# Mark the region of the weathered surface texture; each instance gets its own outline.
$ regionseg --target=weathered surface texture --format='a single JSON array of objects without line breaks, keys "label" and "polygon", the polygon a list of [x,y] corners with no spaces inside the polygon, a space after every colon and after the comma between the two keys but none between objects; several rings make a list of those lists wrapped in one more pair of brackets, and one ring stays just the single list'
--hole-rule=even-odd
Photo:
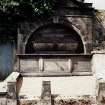
[{"label": "weathered surface texture", "polygon": [[[51,83],[51,91],[52,99],[52,103],[59,104],[59,105],[64,102],[66,103],[64,104],[70,103],[68,102],[76,101],[76,103],[81,103],[85,102],[90,103],[96,103],[96,96],[98,95],[97,92],[98,94],[96,87],[97,89],[97,84],[96,79],[92,76],[87,76],[85,77],[30,77],[32,78],[28,77],[24,77],[23,80],[22,86],[21,86],[19,94],[20,103],[23,105],[24,105],[25,101],[26,103],[33,103],[31,102],[38,104],[39,104],[40,100],[41,100],[42,88],[42,81],[50,81]],[[83,84],[85,85],[80,85]],[[29,84],[31,85],[28,85]],[[29,102],[28,101],[29,99]]]},{"label": "weathered surface texture", "polygon": [[[92,8],[92,4],[87,4],[82,2],[78,2],[79,0],[78,1],[74,0],[75,1],[69,0],[71,1],[67,0],[66,1],[62,0],[61,2],[61,6],[58,7],[56,11],[55,11],[53,16],[49,17],[45,17],[41,18],[34,17],[33,19],[28,19],[31,21],[24,21],[19,24],[18,33],[18,53],[24,54],[26,50],[27,44],[29,39],[32,35],[32,34],[36,35],[36,32],[43,27],[45,27],[51,25],[61,25],[65,26],[69,28],[71,27],[80,37],[84,46],[84,53],[90,53],[92,49],[92,44],[93,28],[93,15],[94,9]],[[48,32],[49,32],[49,30],[45,30]]]},{"label": "weathered surface texture", "polygon": [[93,55],[92,64],[92,69],[94,73],[95,74],[97,79],[100,80],[105,80],[105,54],[104,53],[100,54],[102,53],[97,53]]},{"label": "weathered surface texture", "polygon": [[14,72],[10,74],[4,81],[0,82],[0,105],[17,105],[17,96],[15,95],[17,95],[16,91],[17,93],[16,88],[16,83],[19,76],[19,73],[18,72]]},{"label": "weathered surface texture", "polygon": [[41,94],[42,92],[41,97],[41,104],[44,105],[52,105],[51,96],[51,85],[50,81],[42,81],[42,90]]},{"label": "weathered surface texture", "polygon": [[54,100],[54,105],[94,105],[92,104],[97,105],[96,98],[97,97],[82,96],[84,97],[80,96],[82,97],[72,98],[67,99],[61,98],[57,100],[58,99]]},{"label": "weathered surface texture", "polygon": [[0,105],[6,105],[7,103],[7,101],[6,96],[2,96],[1,94],[0,99]]},{"label": "weathered surface texture", "polygon": [[94,50],[100,50],[104,51],[105,49],[105,11],[103,10],[99,10],[95,12],[95,16],[94,21],[95,19],[94,23],[94,27],[93,38],[93,42]]},{"label": "weathered surface texture", "polygon": [[99,84],[99,89],[98,92],[99,90],[98,99],[97,101],[98,101],[100,105],[104,105],[105,103],[105,54],[103,53],[97,53],[93,55],[92,65],[92,69],[95,75],[95,77],[96,77]]},{"label": "weathered surface texture", "polygon": [[[42,57],[40,56],[39,58],[34,56],[34,55],[32,56],[24,56],[21,58],[20,56],[19,67],[20,67],[19,70],[21,73],[34,73],[32,74],[36,73],[41,75],[41,73],[52,74],[56,73],[54,74],[57,75],[58,73],[58,75],[66,73],[66,74],[75,73],[73,74],[77,73],[78,75],[78,73],[82,74],[82,73],[86,74],[88,73],[92,74],[91,66],[91,62],[92,56],[90,55],[88,55],[84,56],[86,55],[80,56],[76,55],[72,56],[71,54],[71,56],[69,55],[68,57],[64,55],[65,56],[61,58],[60,56],[57,56],[57,58],[53,56],[49,55],[51,56],[49,57],[46,56],[46,59],[43,55]],[[34,57],[34,60],[33,58]]]},{"label": "weathered surface texture", "polygon": [[[53,16],[40,18],[35,17],[31,19],[22,21],[18,25],[17,50],[18,51],[14,53],[19,53],[22,57],[26,55],[28,49],[28,54],[31,54],[32,60],[29,55],[26,56],[29,60],[24,59],[20,60],[17,59],[14,69],[21,70],[21,73],[26,72],[33,74],[35,72],[36,74],[40,73],[40,75],[46,73],[50,73],[52,72],[57,74],[53,76],[49,75],[44,77],[40,76],[39,77],[33,76],[21,76],[17,81],[17,77],[20,75],[18,73],[14,74],[14,73],[0,84],[0,92],[5,94],[5,96],[0,95],[0,105],[57,105],[90,105],[105,104],[105,94],[104,96],[105,90],[105,54],[93,54],[93,59],[91,65],[91,58],[88,59],[89,54],[94,50],[105,50],[105,11],[99,11],[97,12],[93,9],[91,4],[87,4],[82,2],[84,0],[78,0],[79,2],[72,0],[61,0],[61,6],[58,7]],[[57,39],[61,38],[60,45],[61,48],[66,41],[62,42],[64,40],[62,39],[71,38],[68,43],[73,42],[73,45],[75,45],[78,38],[80,38],[79,42],[83,43],[78,45],[76,50],[80,50],[82,44],[83,52],[77,53],[69,53],[67,54],[72,54],[73,57],[76,54],[79,56],[74,58],[70,57],[66,57],[66,62],[64,59],[61,64],[61,59],[57,61],[58,55],[62,56],[60,52],[55,53],[51,52],[52,50],[51,44],[55,42],[53,38]],[[39,47],[36,49],[40,50],[41,46],[35,46],[35,40],[40,45],[44,43],[48,43],[51,47],[50,51],[46,53],[50,55],[48,59],[42,59],[40,53],[31,53],[30,45],[34,45],[34,47]],[[79,72],[83,73],[85,71],[86,73],[90,72],[92,73],[91,77],[88,73],[88,76],[84,75],[80,76],[76,76],[70,75],[65,77],[64,75],[58,77],[57,73],[60,74],[62,70],[67,70],[66,73],[70,73],[72,71]],[[49,54],[56,54],[55,61],[50,59],[51,55]],[[81,54],[87,54],[86,56],[87,60],[79,57],[84,55]],[[55,50],[57,50],[57,45],[59,40],[56,40],[56,43]],[[41,40],[37,40],[36,35],[37,33],[38,35]],[[70,47],[70,45],[66,48],[76,49],[73,47],[75,46]],[[36,54],[38,60],[35,60],[34,56]],[[62,54],[66,55],[67,49]],[[52,39],[50,44],[48,39]],[[1,57],[6,57],[2,51],[3,56]],[[50,26],[50,28],[45,28]],[[10,62],[13,64],[15,62]],[[57,27],[60,26],[60,28]],[[72,37],[75,36],[77,37]],[[1,64],[1,59],[0,62]],[[72,67],[73,64],[73,69]],[[92,72],[91,70],[92,67]]]},{"label": "weathered surface texture", "polygon": [[[89,53],[92,49],[92,18],[88,17],[80,17],[82,18],[76,17],[58,17],[58,22],[56,24],[61,24],[65,25],[69,27],[70,26],[71,28],[71,25],[73,29],[74,27],[74,29],[78,34],[81,38],[84,46],[85,54],[86,52]],[[53,18],[55,17],[53,17],[48,20],[44,19],[46,20],[45,24],[43,20],[40,20],[31,22],[27,22],[21,23],[21,27],[18,29],[20,29],[19,34],[20,40],[18,40],[19,46],[18,51],[22,53],[25,53],[26,47],[26,43],[27,45],[28,40],[31,36],[33,33],[34,31],[34,35],[36,31],[40,28],[50,24],[55,24],[53,21]]]}]

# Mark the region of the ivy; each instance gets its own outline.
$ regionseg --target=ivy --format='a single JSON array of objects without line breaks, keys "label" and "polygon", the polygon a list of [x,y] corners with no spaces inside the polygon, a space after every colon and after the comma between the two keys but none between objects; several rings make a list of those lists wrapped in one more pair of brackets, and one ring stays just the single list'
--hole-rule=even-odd
[{"label": "ivy", "polygon": [[31,15],[29,14],[34,15],[41,15],[46,14],[50,15],[53,11],[54,7],[56,3],[56,0],[0,0],[0,10],[4,12],[17,14],[20,15],[29,15],[27,14]]},{"label": "ivy", "polygon": [[28,18],[32,19],[29,17],[38,16],[50,16],[53,12],[56,2],[56,0],[0,0],[0,35],[1,39],[0,41],[4,42],[4,41],[8,42],[9,41],[15,41],[15,43],[17,39],[16,38],[17,32],[18,22],[24,21],[26,19],[30,19]]}]

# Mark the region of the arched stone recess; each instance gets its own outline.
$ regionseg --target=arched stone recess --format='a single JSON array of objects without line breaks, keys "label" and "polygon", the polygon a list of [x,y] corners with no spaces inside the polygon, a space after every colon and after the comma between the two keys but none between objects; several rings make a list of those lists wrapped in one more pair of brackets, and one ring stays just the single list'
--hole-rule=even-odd
[{"label": "arched stone recess", "polygon": [[72,26],[73,28],[78,34],[81,38],[83,44],[84,50],[84,54],[88,53],[87,52],[86,47],[86,42],[84,40],[83,35],[82,35],[80,30],[76,27],[73,25]]},{"label": "arched stone recess", "polygon": [[[26,36],[24,39],[25,40],[21,42],[23,42],[22,53],[25,53],[26,46],[28,42],[28,41],[32,34],[36,32],[36,31],[42,27],[43,27],[50,24],[60,24],[65,26],[69,28],[69,27],[73,27],[71,28],[78,34],[81,39],[83,44],[84,54],[88,53],[90,53],[86,51],[88,51],[87,48],[88,50],[87,44],[84,38],[84,35],[82,35],[81,30],[77,28],[74,24],[66,19],[62,18],[58,18],[57,20],[57,16],[55,19],[55,17],[54,17],[50,19],[42,22],[43,21],[39,21],[39,24],[35,25],[33,25],[30,31]],[[35,24],[34,22],[33,24]],[[56,22],[55,20],[56,19]]]},{"label": "arched stone recess", "polygon": [[72,26],[70,27],[67,26],[63,24],[54,23],[52,24],[48,24],[41,27],[32,34],[29,38],[26,44],[25,51],[25,53],[29,53],[27,54],[34,53],[69,53],[73,54],[77,53],[75,54],[85,53],[85,51],[83,43],[81,38],[79,34],[78,36],[78,33],[74,30]]},{"label": "arched stone recess", "polygon": [[73,26],[73,28],[74,26],[77,31],[78,34],[79,32],[79,35],[83,36],[80,38],[82,38],[86,49],[86,53],[91,53],[91,52],[93,48],[93,44],[92,46],[93,42],[92,44],[93,40],[93,19],[90,17],[67,17],[67,20],[71,22]]}]

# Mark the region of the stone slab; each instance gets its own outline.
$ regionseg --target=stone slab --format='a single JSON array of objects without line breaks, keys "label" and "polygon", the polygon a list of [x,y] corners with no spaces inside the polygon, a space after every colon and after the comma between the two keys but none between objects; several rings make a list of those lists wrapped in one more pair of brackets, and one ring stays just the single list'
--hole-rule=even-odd
[{"label": "stone slab", "polygon": [[64,97],[69,98],[67,97],[84,96],[97,96],[97,89],[98,91],[97,86],[97,82],[95,78],[96,77],[90,76],[82,76],[76,77],[78,76],[73,76],[71,77],[23,77],[23,80],[21,88],[19,94],[20,99],[29,100],[35,99],[38,100],[40,99],[42,87],[42,81],[50,81],[51,83],[51,91],[52,95],[57,95],[57,97]]},{"label": "stone slab", "polygon": [[96,77],[99,81],[100,82],[105,82],[105,53],[101,54],[103,53],[97,53],[93,55],[92,62],[92,70]]},{"label": "stone slab", "polygon": [[4,81],[0,82],[0,93],[6,93],[7,91],[7,83],[10,82],[16,82],[18,77],[20,74],[17,72],[12,72]]}]

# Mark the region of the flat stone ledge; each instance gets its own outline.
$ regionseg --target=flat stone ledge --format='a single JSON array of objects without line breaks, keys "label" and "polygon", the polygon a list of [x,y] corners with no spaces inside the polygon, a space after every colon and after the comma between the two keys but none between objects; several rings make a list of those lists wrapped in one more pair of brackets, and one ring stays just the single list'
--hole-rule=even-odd
[{"label": "flat stone ledge", "polygon": [[16,72],[12,72],[4,81],[0,82],[0,96],[2,94],[6,94],[7,92],[7,86],[8,82],[16,82],[18,77],[19,77],[20,73]]},{"label": "flat stone ledge", "polygon": [[82,96],[86,95],[91,96],[97,96],[98,94],[97,80],[96,79],[94,76],[75,76],[71,77],[23,77],[22,84],[21,88],[20,89],[19,95],[20,99],[25,99],[30,100],[28,99],[32,100],[36,97],[40,97],[41,95],[42,85],[42,81],[51,81],[51,94],[53,95],[64,96],[68,97],[69,96]]}]

